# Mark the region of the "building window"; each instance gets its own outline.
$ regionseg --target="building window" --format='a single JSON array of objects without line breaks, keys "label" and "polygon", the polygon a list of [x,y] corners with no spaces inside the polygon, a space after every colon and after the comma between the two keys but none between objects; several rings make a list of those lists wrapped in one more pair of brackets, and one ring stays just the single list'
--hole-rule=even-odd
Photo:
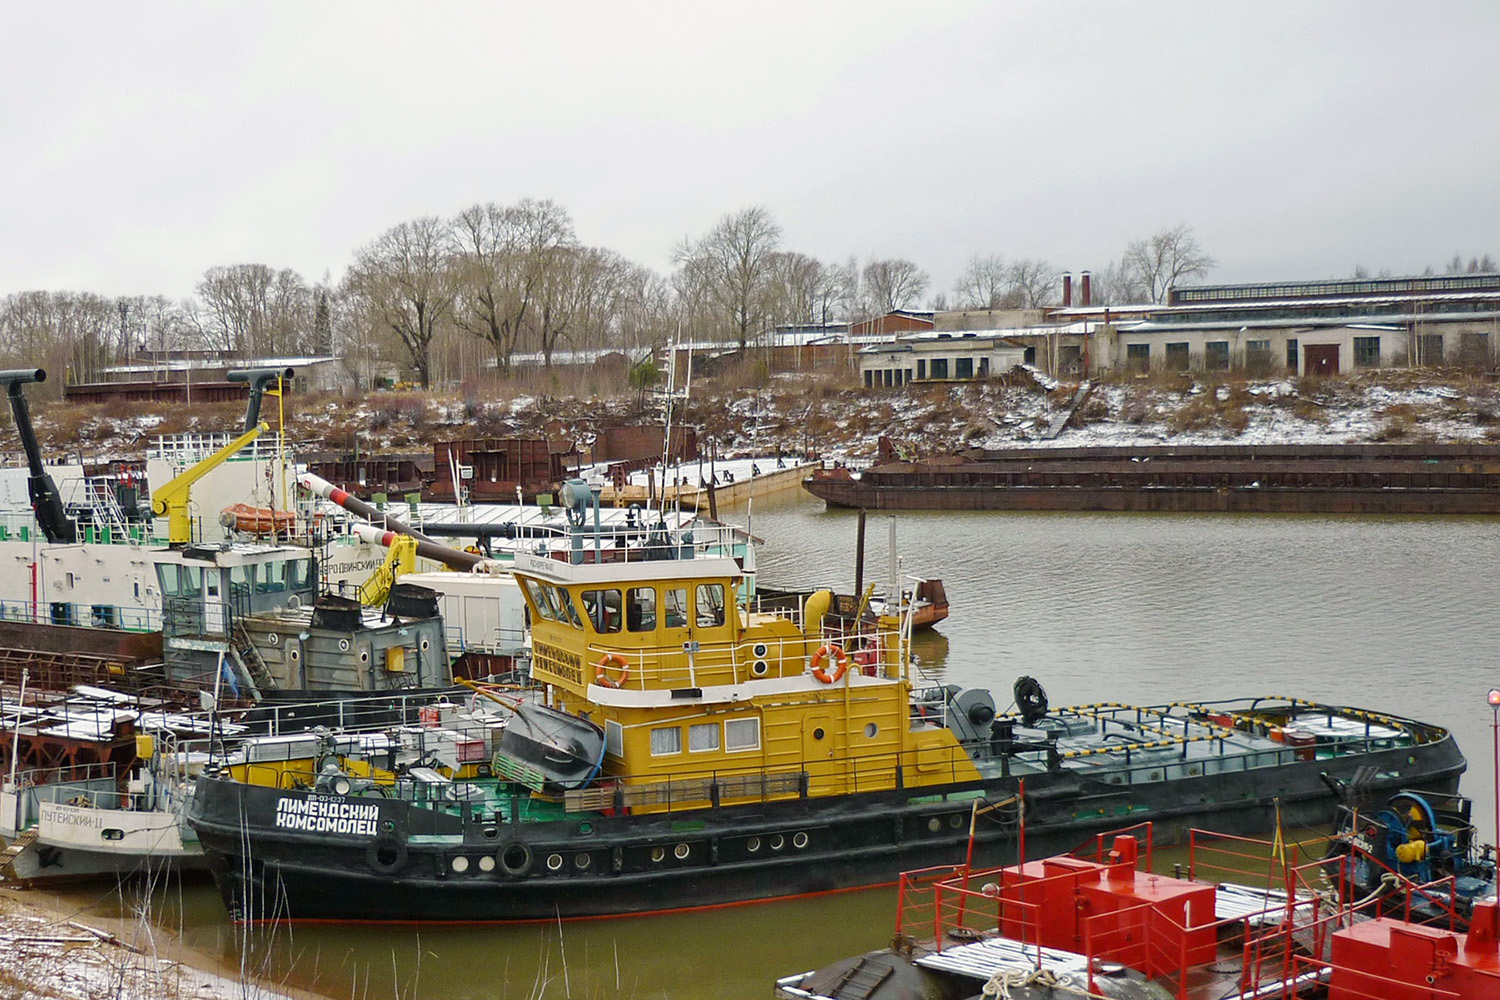
[{"label": "building window", "polygon": [[1149,370],[1150,364],[1150,344],[1127,344],[1126,351],[1127,368],[1132,371],[1145,372]]},{"label": "building window", "polygon": [[927,363],[925,359],[919,359],[917,362],[917,368],[916,370],[918,379],[927,379]]},{"label": "building window", "polygon": [[1296,373],[1300,369],[1299,360],[1299,341],[1295,338],[1289,338],[1286,342],[1286,366],[1288,371]]},{"label": "building window", "polygon": [[972,379],[974,371],[972,358],[960,358],[955,360],[955,378],[962,379]]},{"label": "building window", "polygon": [[893,370],[885,370],[883,373],[883,383],[885,387],[893,387]]},{"label": "building window", "polygon": [[725,747],[728,752],[758,749],[760,745],[760,733],[759,718],[748,718],[726,721],[724,726],[725,732]]},{"label": "building window", "polygon": [[947,379],[949,376],[949,368],[948,359],[944,358],[933,358],[930,364],[931,377],[934,379]]},{"label": "building window", "polygon": [[1380,363],[1380,337],[1376,336],[1353,337],[1353,359],[1356,367],[1378,367]]},{"label": "building window", "polygon": [[681,727],[673,726],[651,729],[650,734],[651,752],[652,756],[673,755],[681,752]]},{"label": "building window", "polygon": [[864,386],[867,388],[873,388],[873,381],[874,373],[871,369],[864,372]]},{"label": "building window", "polygon": [[1247,340],[1246,345],[1246,354],[1245,361],[1247,369],[1257,373],[1265,374],[1269,372],[1271,365],[1271,342],[1267,340]]},{"label": "building window", "polygon": [[1190,366],[1190,349],[1187,341],[1177,343],[1166,343],[1165,348],[1165,367],[1171,371],[1186,371]]},{"label": "building window", "polygon": [[720,726],[716,723],[693,724],[689,728],[689,752],[717,751],[720,747]]},{"label": "building window", "polygon": [[1432,366],[1444,364],[1444,347],[1442,334],[1424,334],[1417,337],[1418,356],[1417,361],[1418,365]]},{"label": "building window", "polygon": [[981,357],[979,360],[979,367],[978,374],[981,379],[989,376],[990,372],[990,361],[989,357]]},{"label": "building window", "polygon": [[1227,370],[1230,366],[1230,347],[1227,341],[1205,342],[1205,369],[1210,370]]}]

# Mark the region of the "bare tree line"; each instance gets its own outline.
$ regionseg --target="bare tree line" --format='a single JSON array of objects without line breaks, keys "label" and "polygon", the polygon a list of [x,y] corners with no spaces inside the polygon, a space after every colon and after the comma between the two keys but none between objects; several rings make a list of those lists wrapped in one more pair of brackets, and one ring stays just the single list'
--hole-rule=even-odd
[{"label": "bare tree line", "polygon": [[[725,215],[701,235],[684,239],[673,249],[674,272],[665,277],[610,250],[581,243],[568,211],[553,201],[525,199],[514,204],[478,203],[449,218],[429,216],[396,224],[358,249],[343,279],[310,282],[296,271],[252,263],[207,268],[191,297],[177,302],[162,296],[105,297],[83,292],[18,292],[0,299],[0,349],[17,363],[46,365],[76,382],[97,381],[104,368],[156,352],[216,351],[248,359],[332,354],[347,359],[350,376],[364,379],[377,358],[395,361],[424,386],[449,373],[434,368],[455,351],[508,374],[521,354],[536,353],[548,368],[564,350],[615,349],[635,360],[676,338],[750,345],[779,324],[818,328],[915,308],[1032,309],[1058,302],[1061,269],[1039,258],[973,255],[950,292],[930,295],[931,278],[916,262],[898,258],[826,261],[783,247],[781,228],[767,208],[752,207]],[[1162,301],[1171,286],[1207,275],[1216,264],[1186,224],[1129,243],[1119,259],[1093,274],[1095,303]],[[1449,272],[1495,269],[1487,255],[1466,262],[1458,255],[1446,265]]]}]

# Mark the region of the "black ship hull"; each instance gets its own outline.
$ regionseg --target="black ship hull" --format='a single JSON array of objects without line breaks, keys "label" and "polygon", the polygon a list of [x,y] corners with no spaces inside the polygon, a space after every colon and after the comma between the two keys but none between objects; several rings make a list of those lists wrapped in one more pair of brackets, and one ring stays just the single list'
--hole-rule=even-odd
[{"label": "black ship hull", "polygon": [[[656,912],[821,893],[892,883],[902,870],[963,862],[975,798],[997,803],[1018,794],[1016,777],[824,798],[804,798],[645,815],[570,814],[549,822],[497,823],[493,817],[436,813],[404,801],[273,789],[207,776],[197,783],[190,820],[208,853],[213,874],[229,911],[240,920],[320,919],[366,921],[526,921]],[[1453,792],[1466,763],[1452,738],[1416,745],[1194,777],[1121,785],[1104,784],[1064,769],[1025,777],[1025,854],[1033,858],[1073,849],[1096,834],[1150,821],[1157,845],[1181,842],[1193,828],[1240,835],[1263,834],[1282,824],[1326,824],[1338,805],[1328,786],[1361,777],[1361,792],[1379,798],[1401,788]],[[1014,863],[1021,847],[1014,807],[978,819],[974,861],[988,865]]]}]

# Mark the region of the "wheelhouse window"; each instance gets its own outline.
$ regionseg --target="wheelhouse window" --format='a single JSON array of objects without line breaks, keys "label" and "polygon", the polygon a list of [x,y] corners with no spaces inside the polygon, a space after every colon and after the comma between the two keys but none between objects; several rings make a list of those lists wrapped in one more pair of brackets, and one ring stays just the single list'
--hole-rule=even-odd
[{"label": "wheelhouse window", "polygon": [[690,752],[718,751],[720,747],[720,731],[718,723],[712,723],[694,724],[689,727],[689,748]]},{"label": "wheelhouse window", "polygon": [[656,630],[656,597],[654,588],[645,587],[627,589],[626,608],[626,626],[630,632],[650,632]]},{"label": "wheelhouse window", "polygon": [[697,587],[696,610],[696,624],[700,627],[711,627],[724,625],[725,619],[724,584],[702,584]]},{"label": "wheelhouse window", "polygon": [[752,750],[760,748],[760,723],[758,718],[727,720],[724,725],[725,749],[730,752]]},{"label": "wheelhouse window", "polygon": [[553,604],[550,589],[536,581],[523,578],[522,582],[528,596],[538,615],[544,620],[557,621],[557,610]]},{"label": "wheelhouse window", "polygon": [[605,720],[605,745],[606,753],[617,758],[623,757],[623,725],[616,720]]},{"label": "wheelhouse window", "polygon": [[622,608],[621,591],[613,589],[607,590],[587,590],[582,593],[582,600],[587,618],[596,633],[603,634],[619,633],[622,627]]},{"label": "wheelhouse window", "polygon": [[650,730],[651,754],[655,756],[659,756],[679,754],[682,749],[680,726],[654,728]]}]

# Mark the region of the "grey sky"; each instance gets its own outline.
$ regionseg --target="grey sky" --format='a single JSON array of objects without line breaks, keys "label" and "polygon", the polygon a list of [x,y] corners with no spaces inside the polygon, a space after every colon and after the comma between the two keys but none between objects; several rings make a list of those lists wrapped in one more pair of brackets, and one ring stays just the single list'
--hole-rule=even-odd
[{"label": "grey sky", "polygon": [[946,290],[972,253],[1043,257],[1066,269],[1103,268],[1132,239],[1186,221],[1221,263],[1213,279],[1242,281],[1346,275],[1356,264],[1400,273],[1500,249],[1500,116],[1493,109],[1500,49],[1500,3],[882,3],[323,3],[43,4],[0,0],[0,142],[0,293],[39,288],[185,296],[208,266],[255,262],[338,278],[357,247],[396,223],[423,215],[449,215],[475,202],[552,198],[572,212],[580,238],[667,272],[672,245],[738,208],[764,204],[783,226],[785,246],[829,260],[895,255],[916,260]]}]

